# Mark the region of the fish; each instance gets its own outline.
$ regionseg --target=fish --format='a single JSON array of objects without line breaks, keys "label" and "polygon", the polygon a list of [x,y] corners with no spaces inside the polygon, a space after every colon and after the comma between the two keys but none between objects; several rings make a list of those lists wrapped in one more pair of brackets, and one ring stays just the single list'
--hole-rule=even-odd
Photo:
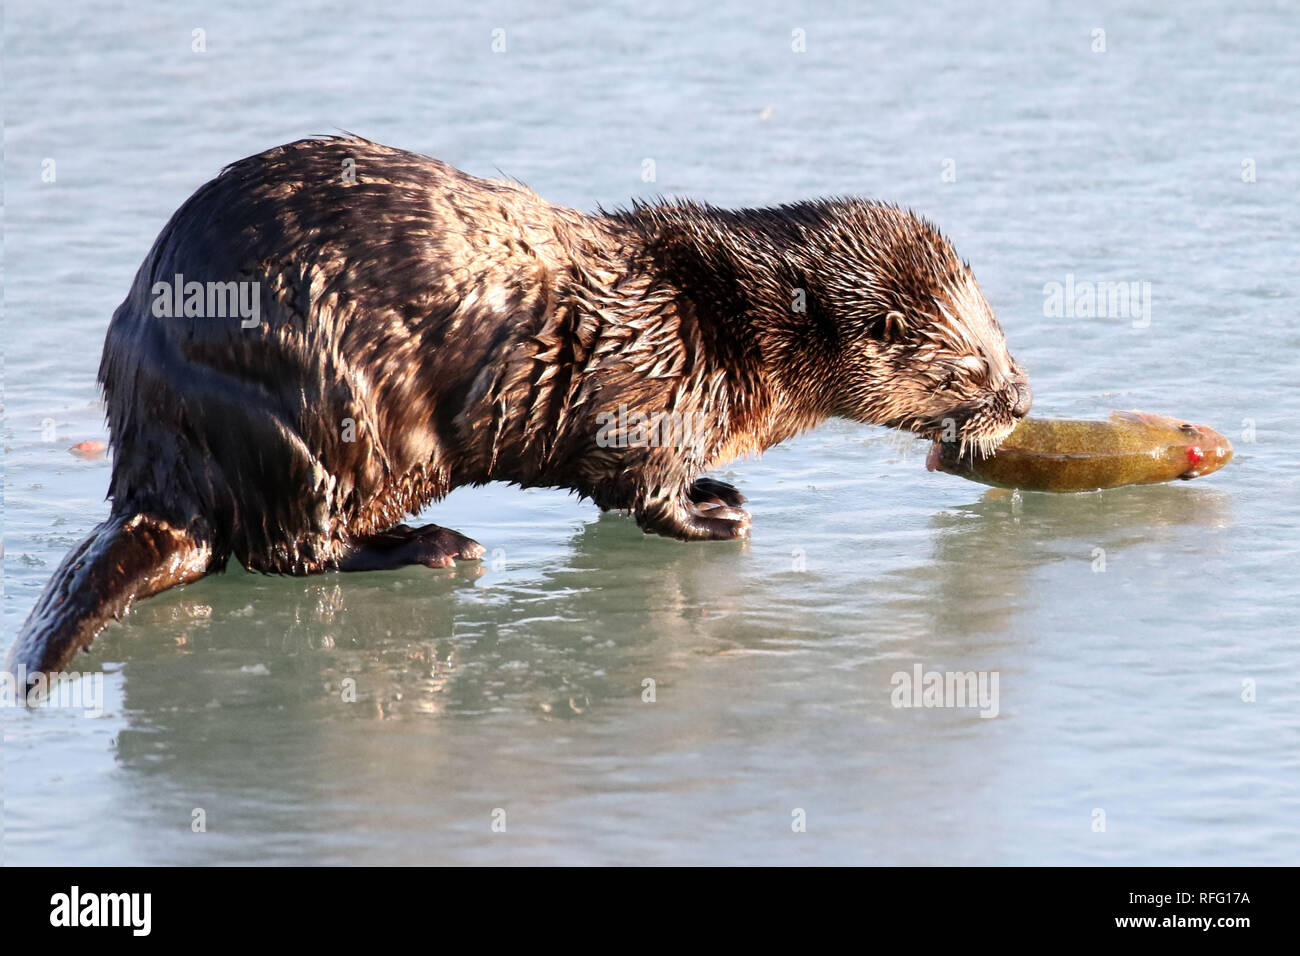
[{"label": "fish", "polygon": [[1068,493],[1197,478],[1219,470],[1233,458],[1233,446],[1227,438],[1205,425],[1189,423],[1182,419],[1137,411],[1113,411],[1108,421],[1025,418],[990,456],[981,456],[978,451],[951,441],[934,441],[927,457],[926,468],[952,474],[987,485],[1029,491]]}]

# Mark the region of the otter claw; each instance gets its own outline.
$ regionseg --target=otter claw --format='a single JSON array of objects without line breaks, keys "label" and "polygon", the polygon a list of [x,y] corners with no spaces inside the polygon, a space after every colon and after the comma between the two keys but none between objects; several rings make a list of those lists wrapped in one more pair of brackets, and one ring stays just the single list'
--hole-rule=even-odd
[{"label": "otter claw", "polygon": [[749,521],[749,514],[742,509],[730,507],[719,502],[717,503],[706,503],[698,504],[693,510],[695,514],[713,519],[733,521]]},{"label": "otter claw", "polygon": [[713,539],[730,539],[747,537],[750,529],[750,515],[742,509],[721,505],[703,505],[692,508],[689,513],[690,537]]}]

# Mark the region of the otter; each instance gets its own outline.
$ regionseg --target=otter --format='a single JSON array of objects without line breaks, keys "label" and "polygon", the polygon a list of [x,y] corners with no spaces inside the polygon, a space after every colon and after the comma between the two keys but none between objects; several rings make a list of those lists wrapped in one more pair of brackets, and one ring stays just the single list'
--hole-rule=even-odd
[{"label": "otter", "polygon": [[[496,481],[571,489],[603,509],[629,511],[645,532],[686,540],[743,538],[751,526],[740,491],[703,473],[737,456],[759,452],[833,416],[901,429],[989,453],[1030,409],[1031,389],[969,267],[934,226],[895,205],[846,197],[741,211],[670,199],[588,214],[550,204],[518,182],[478,179],[437,160],[347,135],[304,139],[233,163],[186,201],[161,231],[109,325],[99,371],[113,455],[108,516],[59,566],[16,638],[9,659],[10,672],[55,673],[135,600],[224,569],[232,555],[248,570],[292,575],[450,564],[482,556],[481,544],[437,524],[411,528],[402,520],[458,487]],[[212,303],[214,288],[249,305],[242,313]],[[656,429],[665,420],[691,429]]]}]

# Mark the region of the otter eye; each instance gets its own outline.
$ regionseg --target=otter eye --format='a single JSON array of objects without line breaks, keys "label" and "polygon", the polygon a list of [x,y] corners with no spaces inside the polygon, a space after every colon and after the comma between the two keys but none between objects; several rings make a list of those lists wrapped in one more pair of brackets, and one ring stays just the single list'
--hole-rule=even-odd
[{"label": "otter eye", "polygon": [[954,362],[952,368],[952,375],[954,379],[959,378],[963,379],[967,385],[973,388],[981,389],[987,386],[988,368],[983,360],[975,356],[963,356]]}]

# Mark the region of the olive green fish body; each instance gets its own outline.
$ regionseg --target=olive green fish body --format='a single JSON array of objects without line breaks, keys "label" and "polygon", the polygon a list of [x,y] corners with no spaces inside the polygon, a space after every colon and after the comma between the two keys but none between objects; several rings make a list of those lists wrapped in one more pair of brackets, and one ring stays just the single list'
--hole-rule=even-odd
[{"label": "olive green fish body", "polygon": [[981,457],[967,448],[964,455],[955,443],[935,442],[926,466],[997,487],[1049,492],[1076,492],[1197,477],[1220,469],[1232,457],[1232,447],[1226,438],[1206,426],[1190,424],[1174,418],[1139,412],[1113,412],[1109,421],[1024,419],[990,457]]}]

